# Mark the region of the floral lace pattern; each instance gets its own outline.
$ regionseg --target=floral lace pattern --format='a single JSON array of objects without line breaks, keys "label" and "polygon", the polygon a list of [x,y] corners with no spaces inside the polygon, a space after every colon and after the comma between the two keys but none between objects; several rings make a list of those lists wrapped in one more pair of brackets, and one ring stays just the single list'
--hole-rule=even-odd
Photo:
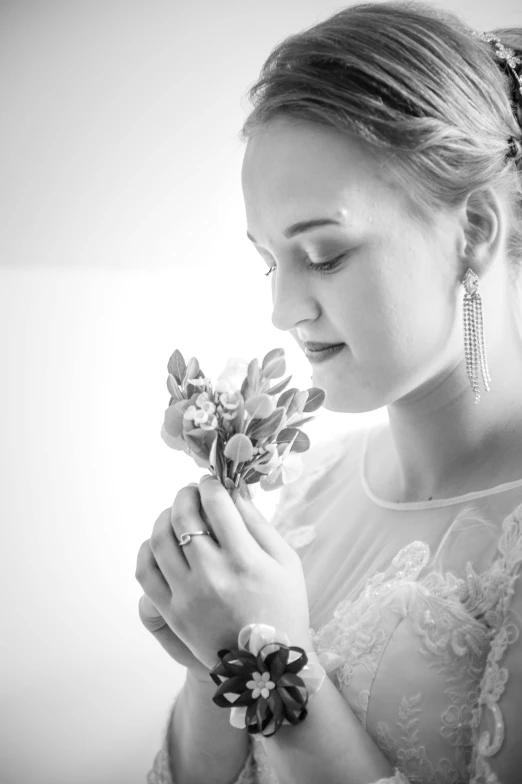
[{"label": "floral lace pattern", "polygon": [[481,734],[474,749],[471,767],[475,774],[471,784],[499,784],[498,778],[492,769],[487,758],[497,753],[503,744],[505,731],[503,717],[498,701],[504,692],[508,678],[508,670],[499,666],[508,645],[513,645],[520,637],[520,628],[511,621],[511,606],[515,590],[515,584],[519,577],[522,560],[522,504],[505,520],[498,548],[501,554],[500,558],[494,563],[487,593],[493,597],[492,606],[487,616],[492,628],[492,642],[486,665],[480,685],[480,694],[472,713],[471,725],[476,732],[480,726],[482,714],[485,709],[491,712],[494,722],[494,734],[492,739],[486,730]]},{"label": "floral lace pattern", "polygon": [[[511,606],[522,561],[522,503],[502,523],[495,556],[489,568],[478,574],[468,560],[461,575],[429,571],[432,555],[427,542],[415,540],[399,550],[387,568],[368,578],[356,598],[342,600],[335,608],[331,620],[317,631],[310,628],[313,646],[325,670],[361,722],[393,766],[395,775],[372,784],[501,784],[491,765],[490,758],[501,749],[504,739],[504,719],[498,702],[506,687],[509,672],[501,664],[506,648],[520,638],[520,629],[511,617]],[[317,534],[314,525],[297,525],[299,505],[313,497],[320,479],[339,456],[326,450],[294,488],[288,487],[272,521],[286,541],[296,550],[310,544]],[[254,742],[244,767],[233,784],[279,784],[262,744]],[[393,665],[411,653],[415,681],[408,692],[406,683],[402,693],[375,687],[383,672],[394,673]],[[169,771],[166,745],[157,755],[146,784],[174,784]],[[494,732],[479,732],[484,712],[493,719]],[[375,720],[371,721],[373,700]]]},{"label": "floral lace pattern", "polygon": [[[408,618],[418,642],[417,649],[426,660],[428,667],[443,677],[448,705],[440,716],[439,735],[447,751],[435,761],[421,741],[420,720],[425,709],[422,692],[402,697],[394,724],[394,736],[386,722],[377,722],[375,740],[388,758],[410,781],[428,784],[497,784],[497,779],[486,758],[498,752],[503,742],[503,722],[498,700],[505,688],[508,672],[498,666],[507,646],[519,638],[519,628],[508,620],[510,603],[522,561],[522,503],[503,523],[497,549],[500,554],[483,574],[477,575],[469,561],[466,566],[466,579],[433,573],[417,581],[418,576],[430,558],[428,545],[414,541],[399,552],[388,569],[373,576],[356,600],[344,601],[339,604],[331,621],[317,633],[312,629],[314,646],[325,669],[330,673],[365,728],[372,685],[381,664],[383,654],[401,618]],[[492,740],[486,731],[474,747],[474,734],[484,708],[490,709],[495,723],[495,736]],[[348,690],[358,674],[357,703]],[[395,624],[385,614],[391,609],[395,615]],[[363,678],[366,682],[365,689],[359,689]]]}]

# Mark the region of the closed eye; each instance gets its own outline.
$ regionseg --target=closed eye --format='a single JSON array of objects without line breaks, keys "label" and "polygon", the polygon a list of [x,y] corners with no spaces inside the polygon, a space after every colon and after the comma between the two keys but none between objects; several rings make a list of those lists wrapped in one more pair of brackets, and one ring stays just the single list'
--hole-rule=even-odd
[{"label": "closed eye", "polygon": [[[323,262],[319,262],[315,263],[310,261],[306,264],[307,269],[311,269],[312,271],[320,273],[324,273],[335,269],[346,256],[347,254],[345,253],[331,260]],[[268,277],[276,268],[275,264],[271,267],[270,267],[267,273],[264,273],[264,277]]]}]

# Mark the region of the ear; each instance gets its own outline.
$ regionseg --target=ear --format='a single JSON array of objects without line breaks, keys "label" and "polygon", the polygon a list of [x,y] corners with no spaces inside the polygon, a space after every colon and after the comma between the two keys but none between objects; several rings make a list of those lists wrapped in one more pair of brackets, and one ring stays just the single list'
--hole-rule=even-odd
[{"label": "ear", "polygon": [[461,256],[463,264],[462,277],[470,266],[480,278],[487,272],[499,249],[506,231],[507,218],[506,211],[494,189],[490,188],[483,188],[471,192],[466,198],[461,213],[463,230],[462,237]]}]

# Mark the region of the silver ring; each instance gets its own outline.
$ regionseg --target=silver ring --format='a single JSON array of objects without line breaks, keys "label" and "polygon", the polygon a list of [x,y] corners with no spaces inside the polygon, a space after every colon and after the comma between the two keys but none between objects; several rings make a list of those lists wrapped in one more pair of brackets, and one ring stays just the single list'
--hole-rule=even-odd
[{"label": "silver ring", "polygon": [[191,536],[204,535],[209,535],[211,534],[207,531],[200,530],[195,532],[188,533],[188,532],[182,534],[181,538],[178,540],[179,546],[183,546],[191,542]]}]

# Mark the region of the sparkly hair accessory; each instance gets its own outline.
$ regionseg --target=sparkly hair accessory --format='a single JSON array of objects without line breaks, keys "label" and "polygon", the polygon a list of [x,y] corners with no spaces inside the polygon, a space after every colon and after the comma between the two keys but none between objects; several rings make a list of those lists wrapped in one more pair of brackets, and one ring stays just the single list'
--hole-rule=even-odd
[{"label": "sparkly hair accessory", "polygon": [[[473,35],[480,40],[489,43],[493,43],[495,48],[495,56],[512,81],[512,90],[511,99],[515,116],[522,130],[522,58],[516,55],[515,51],[511,48],[504,45],[501,40],[490,33],[480,33],[473,31]],[[516,157],[520,154],[521,148],[520,141],[510,136],[509,143],[509,150],[508,157]]]},{"label": "sparkly hair accessory", "polygon": [[246,729],[256,740],[274,735],[282,725],[296,724],[304,721],[308,714],[306,707],[309,700],[320,688],[326,676],[326,672],[320,663],[319,658],[315,652],[307,652],[297,646],[289,646],[289,637],[271,625],[250,623],[242,628],[238,636],[239,649],[218,651],[218,655],[221,660],[210,672],[210,676],[219,687],[211,699],[219,707],[231,709],[230,724],[239,729]]}]

